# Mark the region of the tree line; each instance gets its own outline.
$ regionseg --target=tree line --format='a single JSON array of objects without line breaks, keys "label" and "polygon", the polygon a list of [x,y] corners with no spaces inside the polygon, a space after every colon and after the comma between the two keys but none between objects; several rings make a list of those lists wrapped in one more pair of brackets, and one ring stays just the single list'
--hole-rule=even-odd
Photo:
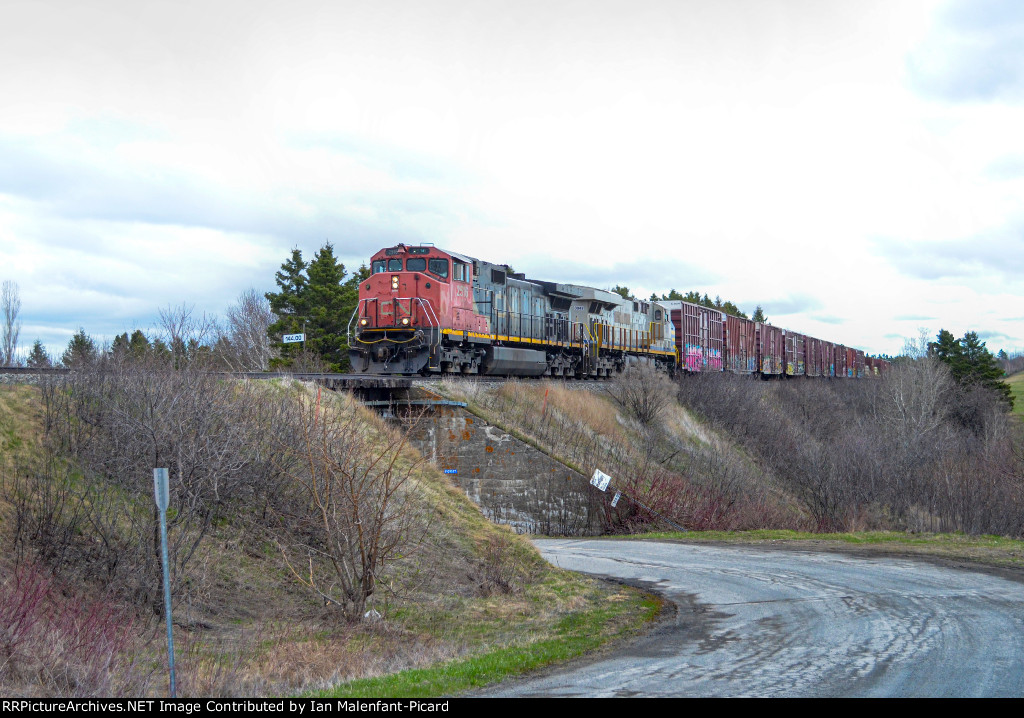
[{"label": "tree line", "polygon": [[[757,305],[753,315],[749,317],[735,304],[728,300],[722,300],[720,296],[711,299],[707,293],[702,293],[692,290],[683,295],[672,287],[668,293],[664,293],[660,296],[656,293],[652,293],[648,301],[654,302],[661,301],[683,301],[700,306],[716,309],[737,317],[758,322],[766,323],[767,319],[761,306]],[[610,290],[626,299],[636,299],[628,286],[617,285]]]},{"label": "tree line", "polygon": [[[140,329],[124,332],[102,346],[80,327],[59,356],[51,356],[38,338],[23,361],[31,368],[62,366],[72,368],[104,359],[162,362],[178,367],[197,363],[213,368],[237,371],[277,370],[339,372],[348,370],[348,323],[358,303],[359,284],[371,274],[364,264],[352,273],[336,258],[333,244],[328,241],[307,261],[299,248],[294,248],[275,275],[276,291],[261,292],[251,288],[242,293],[221,319],[196,312],[193,305],[184,304],[159,310],[157,327],[148,334]],[[1001,377],[1024,370],[1024,354],[1001,351],[995,358],[975,332],[968,332],[959,340],[943,329],[928,349],[949,366],[957,383],[979,383],[1010,398]],[[4,281],[0,298],[0,364],[17,366],[21,303],[16,282]],[[740,318],[748,318],[733,302],[693,290],[683,294],[673,288],[667,293],[651,295],[650,301],[683,301],[715,309]],[[636,299],[628,286],[617,285],[610,290],[627,299]],[[769,322],[760,304],[749,318],[756,322]],[[283,335],[304,334],[305,342],[282,342]]]}]

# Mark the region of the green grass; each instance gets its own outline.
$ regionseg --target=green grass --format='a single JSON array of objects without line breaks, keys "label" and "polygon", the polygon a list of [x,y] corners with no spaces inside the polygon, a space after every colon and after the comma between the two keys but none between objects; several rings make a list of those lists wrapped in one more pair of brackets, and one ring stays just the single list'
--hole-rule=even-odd
[{"label": "green grass", "polygon": [[526,644],[500,648],[469,658],[452,660],[431,668],[410,670],[377,678],[357,680],[313,695],[324,698],[414,698],[450,695],[481,687],[540,668],[572,659],[594,650],[611,640],[635,633],[638,627],[658,616],[663,603],[655,597],[631,590],[620,595],[622,600],[608,602],[599,608],[571,614],[561,619],[549,632],[550,638]]},{"label": "green grass", "polygon": [[817,533],[786,530],[753,530],[746,531],[660,532],[654,532],[621,537],[637,539],[674,539],[698,542],[702,541],[733,542],[804,540],[835,541],[853,544],[880,544],[893,543],[915,545],[963,545],[985,547],[1000,547],[1024,550],[1024,540],[991,535],[969,536],[962,533],[926,534],[885,531],[875,531],[848,533]]},{"label": "green grass", "polygon": [[689,543],[776,544],[786,543],[792,546],[814,550],[848,550],[854,547],[860,552],[875,552],[879,555],[905,555],[1014,570],[1024,569],[1024,540],[992,535],[969,536],[959,532],[938,534],[885,531],[822,534],[784,530],[757,530],[753,531],[721,532],[717,531],[646,533],[622,538],[677,540]]},{"label": "green grass", "polygon": [[1024,372],[1019,372],[1009,377],[1004,381],[1011,387],[1011,393],[1014,398],[1014,414],[1024,417]]}]

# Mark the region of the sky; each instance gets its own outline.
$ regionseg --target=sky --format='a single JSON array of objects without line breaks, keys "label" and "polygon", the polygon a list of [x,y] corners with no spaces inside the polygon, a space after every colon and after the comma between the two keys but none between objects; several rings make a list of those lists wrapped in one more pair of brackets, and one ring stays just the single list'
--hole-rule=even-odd
[{"label": "sky", "polygon": [[395,1],[128,1],[0,0],[0,278],[20,285],[23,347],[38,339],[56,353],[80,327],[99,339],[155,324],[159,309],[184,304],[220,316],[246,288],[274,291],[274,274],[297,246],[307,260],[328,241],[351,271],[385,245],[422,242],[513,267],[532,278],[602,287],[627,286],[637,295],[694,290],[733,301],[749,314],[760,304],[772,323],[876,353],[895,354],[920,331],[978,332],[992,351],[1024,347],[1024,2],[864,0]]}]

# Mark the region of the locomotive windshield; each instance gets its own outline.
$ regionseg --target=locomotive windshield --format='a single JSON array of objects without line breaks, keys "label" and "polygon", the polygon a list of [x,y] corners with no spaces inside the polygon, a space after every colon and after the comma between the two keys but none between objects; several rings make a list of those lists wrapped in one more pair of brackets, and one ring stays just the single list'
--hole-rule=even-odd
[{"label": "locomotive windshield", "polygon": [[388,260],[388,272],[398,272],[402,271],[402,260],[399,258]]},{"label": "locomotive windshield", "polygon": [[447,279],[449,272],[449,267],[447,259],[439,259],[433,258],[429,260],[429,271],[439,277]]},{"label": "locomotive windshield", "polygon": [[374,274],[381,273],[386,271],[386,264],[385,260],[374,260],[372,263],[372,271]]},{"label": "locomotive windshield", "polygon": [[413,272],[422,272],[426,270],[427,259],[422,258],[411,258],[406,261],[406,270]]}]

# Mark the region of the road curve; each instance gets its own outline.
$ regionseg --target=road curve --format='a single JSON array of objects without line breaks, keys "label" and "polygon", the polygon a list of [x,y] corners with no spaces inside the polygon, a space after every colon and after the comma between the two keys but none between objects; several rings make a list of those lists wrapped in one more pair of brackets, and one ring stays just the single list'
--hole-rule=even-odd
[{"label": "road curve", "polygon": [[520,696],[1024,696],[1024,584],[997,577],[901,559],[852,557],[839,554],[765,550],[754,547],[716,547],[654,542],[591,540],[536,540],[545,559],[563,568],[646,583],[679,606],[674,622],[600,660],[501,685],[478,695]]}]

